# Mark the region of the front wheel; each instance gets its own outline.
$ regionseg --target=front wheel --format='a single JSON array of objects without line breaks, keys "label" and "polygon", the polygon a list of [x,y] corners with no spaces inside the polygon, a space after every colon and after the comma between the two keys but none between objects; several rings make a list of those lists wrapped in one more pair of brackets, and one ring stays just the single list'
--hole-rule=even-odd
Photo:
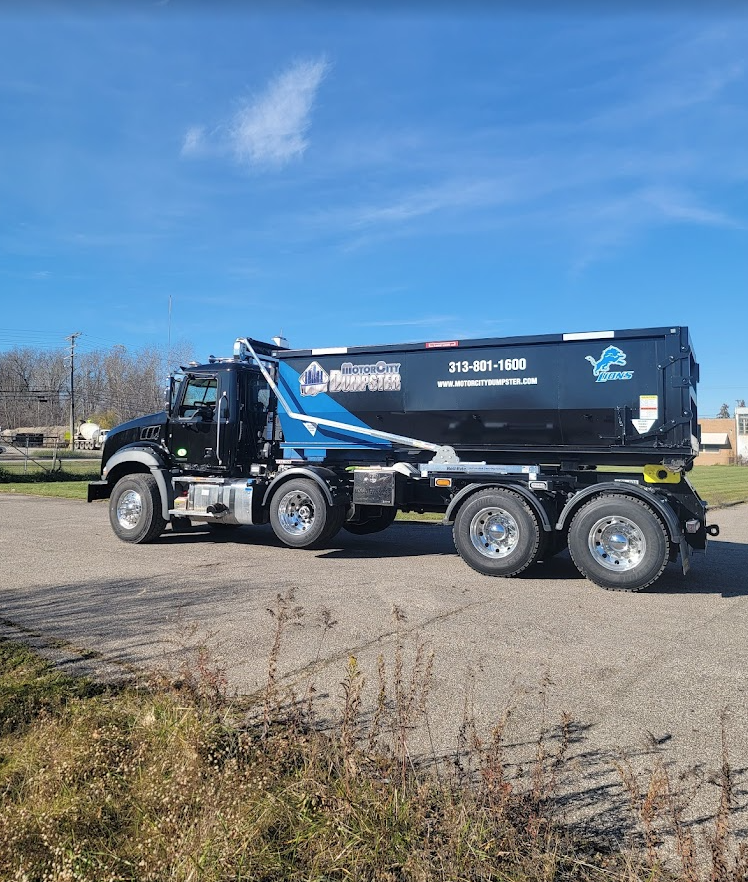
[{"label": "front wheel", "polygon": [[153,475],[137,473],[123,477],[116,484],[110,498],[109,509],[110,522],[116,535],[125,542],[140,544],[152,542],[164,531],[167,523],[161,515],[161,498],[157,483]]},{"label": "front wheel", "polygon": [[659,578],[669,560],[670,542],[666,528],[662,521],[644,501],[632,497],[608,495],[596,498],[582,507],[574,517],[569,530],[569,550],[574,563],[581,573],[594,583],[605,589],[634,592],[649,586]]},{"label": "front wheel", "polygon": [[270,509],[270,522],[275,535],[288,546],[296,548],[320,548],[341,529],[346,515],[346,505],[329,506],[322,490],[314,481],[306,479],[293,479],[282,485],[272,498]]},{"label": "front wheel", "polygon": [[458,511],[453,528],[454,543],[459,554],[468,565],[477,571],[490,576],[514,576],[525,570],[536,561],[539,553],[541,531],[537,518],[528,505],[516,493],[498,488],[490,488],[476,493],[466,501]]}]

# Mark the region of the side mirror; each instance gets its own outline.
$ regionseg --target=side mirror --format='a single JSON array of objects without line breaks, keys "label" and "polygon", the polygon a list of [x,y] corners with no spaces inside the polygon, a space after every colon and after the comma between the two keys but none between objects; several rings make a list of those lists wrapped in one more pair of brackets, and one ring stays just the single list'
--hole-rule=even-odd
[{"label": "side mirror", "polygon": [[173,376],[170,376],[168,385],[164,391],[164,409],[171,418],[172,412],[174,400],[175,386],[175,381]]}]

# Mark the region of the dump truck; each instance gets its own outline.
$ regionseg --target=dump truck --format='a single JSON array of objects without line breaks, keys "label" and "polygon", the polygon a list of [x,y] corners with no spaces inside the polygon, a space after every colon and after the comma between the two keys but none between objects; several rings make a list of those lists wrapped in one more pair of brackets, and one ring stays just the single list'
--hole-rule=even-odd
[{"label": "dump truck", "polygon": [[456,551],[471,568],[487,576],[513,577],[567,548],[576,567],[588,580],[606,589],[637,591],[656,582],[669,562],[680,561],[685,575],[693,551],[704,551],[719,527],[707,524],[707,508],[686,477],[698,452],[697,387],[699,370],[686,326],[551,335],[293,350],[247,337],[236,339],[232,356],[185,367],[171,377],[166,411],[127,422],[110,431],[103,449],[101,480],[89,484],[88,500],[109,499],[109,519],[117,537],[132,544],[154,541],[170,525],[175,532],[206,523],[221,528],[269,523],[277,537],[292,549],[312,549],[330,545],[341,529],[358,536],[384,531],[400,512],[438,512],[452,529]]}]

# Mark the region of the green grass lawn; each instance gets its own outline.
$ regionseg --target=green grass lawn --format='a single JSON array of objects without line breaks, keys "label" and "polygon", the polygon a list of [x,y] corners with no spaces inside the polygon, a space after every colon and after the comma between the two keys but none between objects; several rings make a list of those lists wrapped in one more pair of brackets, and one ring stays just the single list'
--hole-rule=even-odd
[{"label": "green grass lawn", "polygon": [[[63,478],[50,482],[40,481],[38,473],[32,481],[12,481],[14,475],[22,476],[22,465],[4,463],[1,468],[11,473],[5,483],[0,476],[0,492],[86,499],[88,481],[98,479],[98,473],[90,463],[76,463],[66,462]],[[748,501],[748,468],[737,466],[696,466],[689,474],[689,478],[699,494],[713,507]],[[403,521],[440,521],[443,515],[430,513],[422,514],[400,512],[397,519]],[[74,480],[79,474],[84,480]]]},{"label": "green grass lawn", "polygon": [[88,481],[84,480],[70,481],[40,482],[33,483],[29,482],[18,482],[0,483],[0,493],[32,495],[51,497],[56,497],[85,500],[87,496],[87,489]]},{"label": "green grass lawn", "polygon": [[695,466],[689,477],[697,492],[712,506],[718,506],[748,501],[748,467],[715,465],[713,466]]},{"label": "green grass lawn", "polygon": [[[37,462],[29,461],[26,471],[24,473],[24,463],[20,461],[0,461],[0,474],[5,473],[11,476],[38,476],[43,477],[44,473],[51,471],[53,460],[41,457]],[[94,473],[98,474],[100,470],[98,462],[94,461],[82,461],[66,458],[57,462],[58,469],[61,463],[61,471],[64,475],[81,474],[87,476]]]}]

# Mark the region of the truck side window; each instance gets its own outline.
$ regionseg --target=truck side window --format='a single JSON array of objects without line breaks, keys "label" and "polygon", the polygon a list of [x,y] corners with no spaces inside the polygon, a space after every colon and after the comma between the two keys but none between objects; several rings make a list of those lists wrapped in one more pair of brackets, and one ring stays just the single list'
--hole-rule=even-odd
[{"label": "truck side window", "polygon": [[191,419],[198,416],[205,420],[213,421],[217,396],[217,380],[213,377],[189,377],[178,412],[179,419]]}]

